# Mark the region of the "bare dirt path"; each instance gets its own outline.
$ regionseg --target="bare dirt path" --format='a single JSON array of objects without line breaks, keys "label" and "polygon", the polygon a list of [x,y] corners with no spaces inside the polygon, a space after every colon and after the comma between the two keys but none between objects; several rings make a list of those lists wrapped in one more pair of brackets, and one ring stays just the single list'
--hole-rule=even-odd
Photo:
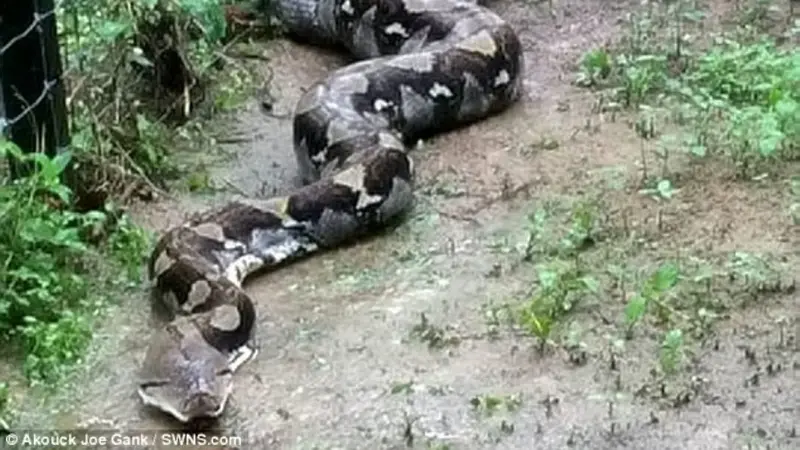
[{"label": "bare dirt path", "polygon": [[[489,5],[517,28],[527,52],[526,98],[509,111],[465,129],[436,137],[416,153],[419,201],[413,216],[398,228],[353,247],[322,254],[249,282],[248,290],[258,303],[260,355],[238,372],[233,400],[219,426],[220,433],[242,435],[250,443],[243,448],[329,449],[451,448],[584,449],[624,448],[661,449],[798,448],[797,428],[800,405],[796,330],[775,325],[780,318],[798,318],[800,303],[797,293],[762,294],[744,308],[732,309],[705,345],[694,348],[684,373],[669,384],[652,381],[661,337],[647,330],[620,350],[613,346],[626,294],[598,295],[563,328],[579,331],[578,344],[569,350],[559,345],[540,354],[536,340],[494,321],[501,304],[520,300],[536,278],[532,264],[519,262],[527,239],[527,215],[547,201],[565,209],[586,196],[602,200],[601,224],[614,238],[592,256],[593,271],[605,272],[617,258],[629,267],[652,267],[657,260],[678,251],[713,257],[733,251],[768,251],[788,264],[798,264],[800,241],[789,220],[775,213],[785,206],[777,189],[734,183],[713,169],[696,169],[682,186],[681,196],[665,207],[636,193],[642,145],[627,122],[593,114],[593,94],[570,85],[576,59],[588,49],[602,45],[619,31],[619,19],[635,2],[580,0],[532,3],[500,0]],[[134,373],[143,355],[150,326],[143,296],[129,299],[113,312],[107,327],[99,331],[85,371],[61,395],[40,406],[32,403],[22,422],[70,427],[95,417],[124,430],[169,428],[163,416],[142,410],[134,393]],[[254,101],[226,127],[253,140],[230,149],[238,156],[212,175],[251,195],[279,193],[292,186],[291,121],[264,115]],[[337,55],[281,40],[265,44],[276,114],[290,113],[302,90],[344,61]],[[180,223],[184,213],[217,202],[220,198],[148,205],[139,218],[157,230]]]}]

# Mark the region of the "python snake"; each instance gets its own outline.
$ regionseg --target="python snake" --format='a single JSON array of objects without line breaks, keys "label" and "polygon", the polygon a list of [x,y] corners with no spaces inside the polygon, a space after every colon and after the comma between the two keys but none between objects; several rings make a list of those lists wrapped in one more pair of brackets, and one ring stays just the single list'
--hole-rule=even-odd
[{"label": "python snake", "polygon": [[524,59],[520,42],[512,27],[491,11],[469,0],[273,0],[274,12],[291,35],[317,44],[343,47],[360,61],[334,71],[302,94],[293,114],[293,145],[303,186],[287,195],[268,199],[239,199],[213,211],[203,213],[164,233],[151,255],[148,270],[156,297],[171,313],[171,321],[156,331],[145,356],[138,391],[141,400],[184,422],[221,415],[232,391],[234,371],[257,353],[254,304],[241,287],[246,276],[371,233],[411,209],[414,165],[407,153],[420,138],[465,125],[505,110],[521,96]]}]

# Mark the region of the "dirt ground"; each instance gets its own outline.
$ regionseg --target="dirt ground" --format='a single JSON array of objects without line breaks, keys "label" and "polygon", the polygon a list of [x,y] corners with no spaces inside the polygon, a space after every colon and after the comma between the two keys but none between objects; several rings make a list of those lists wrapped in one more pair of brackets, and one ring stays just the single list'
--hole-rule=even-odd
[{"label": "dirt ground", "polygon": [[[594,94],[570,84],[579,55],[612,39],[619,31],[621,17],[639,2],[574,0],[535,3],[498,0],[488,5],[515,26],[526,48],[525,99],[505,113],[464,129],[435,137],[416,153],[419,198],[414,213],[396,229],[353,246],[326,253],[249,281],[248,291],[257,302],[260,355],[237,372],[232,402],[217,427],[219,434],[243,436],[249,448],[324,449],[479,448],[550,449],[779,449],[800,448],[800,375],[800,296],[790,284],[800,260],[800,234],[787,215],[787,188],[776,181],[742,182],[717,165],[676,165],[678,196],[661,203],[639,193],[642,161],[641,143],[626,118],[593,113]],[[704,338],[692,340],[679,374],[667,378],[658,373],[659,347],[665,330],[648,322],[629,340],[620,339],[625,302],[637,287],[615,284],[609,274],[622,267],[641,278],[667,257],[724,260],[736,252],[765,254],[781,268],[779,286],[767,289],[749,280],[734,280],[712,287],[711,297],[728,306]],[[60,394],[45,401],[27,398],[21,424],[70,428],[93,420],[121,430],[149,430],[175,427],[163,417],[141,408],[132,383],[151,329],[144,294],[124,301],[112,314],[107,327],[99,330],[85,368]],[[601,290],[565,318],[543,352],[535,338],[496,319],[505,304],[520,304],[536,279],[535,263],[545,262],[545,254],[522,262],[529,224],[527,215],[546,204],[565,211],[586,198],[599,203],[598,222],[603,233],[585,259],[601,281]],[[268,195],[292,188],[291,120],[265,115],[255,100],[222,127],[231,134],[252,139],[228,148],[237,157],[214,171],[213,180],[252,195]],[[269,86],[278,115],[290,113],[302,90],[344,61],[339,55],[281,40],[262,45],[271,61],[259,69],[274,75]],[[185,213],[225,200],[225,195],[146,205],[137,217],[157,231],[180,222]],[[569,333],[578,344],[562,344]]]}]

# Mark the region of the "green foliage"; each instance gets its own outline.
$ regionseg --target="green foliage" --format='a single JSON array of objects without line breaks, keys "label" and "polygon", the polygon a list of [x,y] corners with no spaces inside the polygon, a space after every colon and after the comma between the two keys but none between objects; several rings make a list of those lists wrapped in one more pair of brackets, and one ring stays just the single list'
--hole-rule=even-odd
[{"label": "green foliage", "polygon": [[10,428],[4,418],[4,416],[9,408],[9,398],[10,396],[8,384],[4,382],[0,382],[0,431]]},{"label": "green foliage", "polygon": [[8,405],[9,397],[9,393],[8,384],[4,382],[0,382],[0,412],[4,411]]},{"label": "green foliage", "polygon": [[539,339],[542,350],[549,339],[554,327],[558,321],[571,312],[580,301],[588,295],[598,291],[598,282],[595,277],[583,269],[580,260],[580,254],[595,242],[597,205],[590,201],[580,201],[573,205],[569,213],[569,224],[560,230],[554,230],[550,218],[552,208],[539,209],[529,216],[529,236],[523,259],[530,261],[538,255],[559,257],[535,266],[538,278],[537,286],[520,309],[516,318],[519,325],[528,332]]},{"label": "green foliage", "polygon": [[91,339],[91,329],[89,321],[85,316],[66,309],[56,318],[52,321],[40,320],[31,315],[25,316],[25,324],[18,328],[24,340],[24,349],[26,356],[24,364],[24,372],[27,377],[34,380],[53,381],[61,377],[68,371],[69,367],[80,360],[83,351],[88,345]]},{"label": "green foliage", "polygon": [[[161,188],[190,168],[180,167],[173,157],[174,148],[193,148],[209,140],[184,121],[213,108],[214,93],[210,91],[218,75],[238,74],[238,70],[217,71],[218,52],[228,32],[222,1],[216,0],[107,0],[93,1],[80,0],[60,3],[57,10],[61,47],[65,63],[73,135],[74,157],[81,166],[81,183],[91,190],[96,186],[112,195],[126,190],[133,182]],[[181,83],[185,88],[173,88]]]},{"label": "green foliage", "polygon": [[[12,344],[20,344],[25,354],[25,372],[32,380],[49,380],[59,377],[62,367],[75,362],[89,341],[90,334],[88,321],[80,312],[94,312],[99,303],[97,273],[92,264],[93,249],[88,241],[93,231],[110,219],[106,213],[98,211],[79,213],[71,211],[72,191],[59,180],[70,159],[70,152],[51,159],[40,153],[24,154],[9,141],[0,141],[0,157],[32,162],[37,170],[29,177],[14,180],[0,187],[0,310],[0,339]],[[112,256],[126,255],[119,261],[129,266],[141,264],[145,242],[130,226],[112,232],[110,243],[123,243]]]},{"label": "green foliage", "polygon": [[624,312],[627,329],[627,336],[632,336],[633,327],[642,320],[650,305],[654,304],[659,307],[662,312],[665,306],[660,302],[678,282],[680,278],[678,267],[673,263],[664,263],[651,275],[646,279],[638,293],[629,300]]},{"label": "green foliage", "polygon": [[673,186],[670,180],[666,179],[661,179],[656,183],[654,187],[649,187],[641,190],[640,193],[644,194],[649,195],[656,200],[668,200],[672,198],[675,194],[676,190]]},{"label": "green foliage", "polygon": [[570,227],[567,233],[560,241],[562,251],[567,255],[574,256],[594,243],[594,236],[596,229],[596,221],[597,205],[588,201],[582,201],[573,206],[570,219]]},{"label": "green foliage", "polygon": [[620,73],[622,88],[617,91],[618,98],[626,106],[636,106],[644,102],[650,95],[663,89],[667,82],[666,70],[667,66],[667,57],[662,55],[641,55],[635,56],[622,54],[617,59],[617,66]]},{"label": "green foliage", "polygon": [[140,227],[131,221],[130,216],[122,214],[115,224],[115,231],[109,235],[105,247],[107,252],[127,270],[127,278],[131,280],[140,280],[143,275],[141,271],[142,267],[142,259],[150,250],[154,237],[152,233]]},{"label": "green foliage", "polygon": [[604,49],[594,49],[586,53],[581,61],[578,77],[576,83],[579,85],[588,87],[596,85],[598,81],[607,78],[611,72],[612,67],[611,60],[611,56]]},{"label": "green foliage", "polygon": [[[181,0],[177,2],[177,9],[185,14],[198,20],[200,25],[203,30],[203,38],[210,43],[216,43],[223,39],[226,33],[227,23],[225,18],[221,0]],[[156,3],[151,0],[148,3]]]},{"label": "green foliage", "polygon": [[725,265],[725,269],[729,275],[730,281],[739,280],[743,281],[746,285],[752,285],[761,288],[774,283],[780,276],[780,270],[766,258],[761,255],[741,251],[737,251],[732,253]]},{"label": "green foliage", "polygon": [[528,216],[528,240],[525,251],[524,259],[530,261],[538,253],[566,258],[574,257],[592,245],[596,241],[597,225],[597,216],[600,206],[592,200],[584,200],[574,204],[569,212],[569,221],[567,226],[559,226],[552,221],[556,206],[548,205],[537,210]]},{"label": "green foliage", "polygon": [[717,112],[723,119],[716,141],[716,148],[728,147],[727,153],[736,161],[743,165],[752,164],[751,158],[772,158],[782,153],[788,156],[796,157],[800,151],[800,52],[796,50],[780,50],[769,40],[745,44],[730,40],[720,40],[716,46],[698,58],[696,68],[685,75],[683,91],[690,95],[691,102],[705,110]]},{"label": "green foliage", "polygon": [[73,55],[77,60],[68,61],[81,65],[100,65],[109,58],[119,57],[102,53],[102,49],[114,45],[122,44],[127,51],[126,55],[132,62],[150,66],[153,62],[134,55],[137,35],[144,24],[156,25],[162,18],[176,18],[180,28],[198,27],[200,39],[189,42],[189,50],[200,53],[209,51],[207,46],[217,44],[226,36],[226,22],[222,3],[218,0],[137,0],[126,2],[117,0],[63,2],[60,13],[67,19],[61,22],[67,34],[63,39],[68,55]]},{"label": "green foliage", "polygon": [[[32,177],[20,180],[1,190],[3,209],[0,218],[0,231],[3,235],[0,258],[3,262],[0,298],[0,333],[15,333],[18,327],[25,324],[31,312],[47,321],[55,320],[65,305],[65,299],[84,299],[88,293],[88,286],[83,280],[68,271],[59,271],[60,268],[78,264],[80,258],[88,249],[80,237],[81,229],[90,225],[94,218],[54,209],[49,206],[46,196],[51,195],[60,201],[69,202],[70,190],[59,183],[58,177],[65,164],[68,154],[64,154],[51,161],[41,154],[36,154],[34,159],[41,170]],[[2,150],[2,156],[11,155],[23,160],[18,149],[5,141]]]},{"label": "green foliage", "polygon": [[486,394],[474,396],[469,401],[469,402],[473,409],[487,416],[491,416],[504,409],[507,412],[513,412],[518,410],[522,405],[522,400],[521,396],[517,394],[505,395],[495,395]]},{"label": "green foliage", "polygon": [[527,331],[538,338],[542,347],[546,344],[552,331],[554,324],[565,315],[571,312],[576,305],[586,295],[597,291],[597,282],[594,277],[581,271],[572,263],[557,260],[551,263],[537,266],[537,272],[539,280],[537,289],[521,309],[519,317],[520,325]]},{"label": "green foliage", "polygon": [[[168,127],[168,112],[195,110],[220,57],[216,52],[229,35],[221,0],[76,0],[57,4],[57,15],[71,123],[71,150],[52,159],[38,153],[24,153],[9,142],[0,140],[0,157],[28,162],[37,168],[30,177],[0,182],[0,250],[0,338],[6,347],[22,352],[24,371],[31,381],[53,382],[78,360],[91,339],[92,319],[102,308],[113,291],[140,280],[142,263],[153,238],[114,205],[114,198],[128,199],[149,187],[150,192],[165,187],[165,181],[181,173],[171,151],[182,138],[197,146],[197,126]],[[177,71],[155,55],[166,51],[175,51],[191,76],[181,93],[166,92],[158,81],[162,75],[175,76]],[[72,191],[62,180],[62,174],[69,164],[75,170],[70,174]]]},{"label": "green foliage", "polygon": [[144,114],[136,114],[135,118],[137,139],[136,145],[132,147],[130,154],[132,159],[137,162],[146,174],[162,178],[170,177],[176,175],[176,168],[170,158],[168,151],[169,141],[167,137],[169,132],[168,127],[161,123],[151,121]]},{"label": "green foliage", "polygon": [[675,373],[679,368],[683,360],[684,352],[684,343],[683,334],[680,329],[673,329],[667,332],[661,345],[660,358],[660,364],[664,373],[669,375]]},{"label": "green foliage", "polygon": [[796,84],[800,79],[800,52],[778,49],[773,41],[766,39],[751,43],[742,43],[732,39],[718,38],[710,49],[697,57],[691,71],[686,72],[683,81],[700,102],[708,102],[717,100],[726,102],[733,106],[739,107],[753,105],[767,107],[773,107],[782,101],[797,100]]},{"label": "green foliage", "polygon": [[[763,163],[778,159],[795,160],[800,157],[800,52],[796,47],[780,48],[773,39],[763,37],[754,40],[748,35],[717,36],[707,45],[693,49],[686,30],[703,15],[694,9],[689,1],[677,1],[667,6],[668,23],[659,27],[652,13],[633,17],[625,46],[607,55],[605,50],[593,50],[585,55],[579,73],[579,80],[598,80],[597,72],[607,73],[603,83],[580,83],[607,88],[604,95],[614,103],[637,108],[648,117],[648,132],[641,135],[643,139],[651,139],[663,128],[671,131],[660,136],[658,145],[662,153],[677,151],[701,158],[710,155],[721,155],[730,159],[743,175],[752,175],[753,170],[762,170]],[[665,31],[677,37],[669,46],[654,38]],[[652,123],[656,116],[664,125]],[[675,132],[671,125],[679,125],[679,131]]]}]

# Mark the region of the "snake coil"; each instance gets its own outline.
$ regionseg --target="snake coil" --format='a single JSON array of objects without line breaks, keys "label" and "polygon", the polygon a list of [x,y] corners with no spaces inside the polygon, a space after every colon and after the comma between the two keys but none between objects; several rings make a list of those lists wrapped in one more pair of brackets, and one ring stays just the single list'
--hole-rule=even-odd
[{"label": "snake coil", "polygon": [[414,168],[407,151],[422,137],[465,125],[505,110],[521,96],[522,46],[513,29],[492,11],[466,0],[274,0],[276,13],[291,34],[320,44],[342,46],[361,61],[337,70],[311,87],[299,100],[293,116],[293,143],[303,187],[285,196],[265,200],[241,199],[196,217],[164,233],[151,255],[148,271],[160,303],[172,313],[172,321],[155,333],[145,356],[138,393],[144,403],[159,408],[185,423],[200,417],[217,417],[222,413],[232,391],[234,371],[258,352],[254,341],[256,316],[253,302],[241,288],[246,276],[371,233],[408,210],[413,202],[412,183]]}]

